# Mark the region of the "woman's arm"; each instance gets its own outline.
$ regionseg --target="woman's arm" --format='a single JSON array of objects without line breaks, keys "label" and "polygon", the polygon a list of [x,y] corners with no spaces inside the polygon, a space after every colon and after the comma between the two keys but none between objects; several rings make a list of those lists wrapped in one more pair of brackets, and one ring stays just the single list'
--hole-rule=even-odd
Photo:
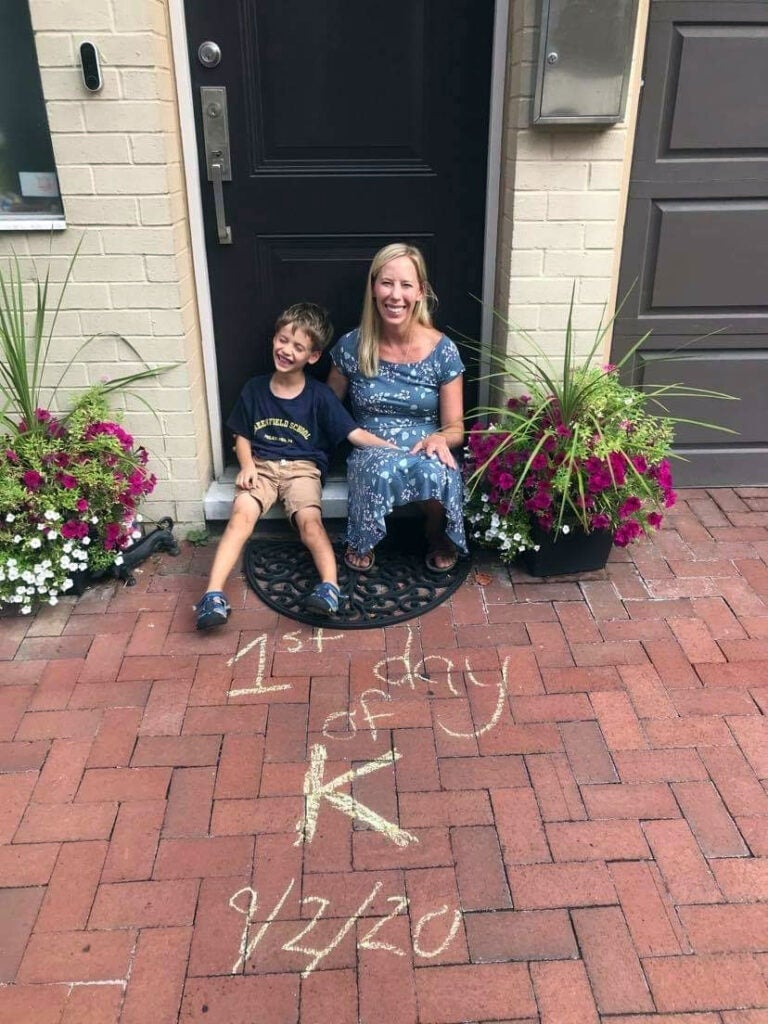
[{"label": "woman's arm", "polygon": [[463,375],[460,375],[439,387],[439,409],[440,429],[421,440],[411,449],[411,453],[423,452],[429,456],[436,456],[445,465],[451,468],[456,468],[457,464],[450,449],[462,446],[464,439],[463,408]]},{"label": "woman's arm", "polygon": [[339,400],[343,401],[346,395],[348,389],[349,381],[335,366],[332,366],[327,379],[326,384],[336,395]]}]

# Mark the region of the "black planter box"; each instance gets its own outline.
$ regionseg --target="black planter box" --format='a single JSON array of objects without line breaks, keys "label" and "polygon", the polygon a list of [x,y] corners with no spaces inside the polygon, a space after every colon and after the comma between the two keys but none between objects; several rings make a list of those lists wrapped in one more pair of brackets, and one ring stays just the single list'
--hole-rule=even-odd
[{"label": "black planter box", "polygon": [[583,573],[603,568],[607,561],[613,541],[612,531],[594,531],[588,534],[573,526],[568,534],[558,533],[546,533],[534,526],[532,533],[534,543],[539,545],[539,550],[528,549],[519,556],[519,560],[526,572],[535,577],[540,577]]}]

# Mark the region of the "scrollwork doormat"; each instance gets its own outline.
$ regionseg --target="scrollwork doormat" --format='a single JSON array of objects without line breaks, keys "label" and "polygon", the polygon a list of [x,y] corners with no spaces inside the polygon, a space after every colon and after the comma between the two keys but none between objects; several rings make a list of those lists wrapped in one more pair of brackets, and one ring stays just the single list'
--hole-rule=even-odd
[{"label": "scrollwork doormat", "polygon": [[344,629],[366,629],[395,624],[426,613],[446,600],[465,580],[471,565],[470,558],[460,559],[455,568],[443,576],[430,572],[424,562],[423,539],[419,537],[419,547],[388,538],[377,547],[375,564],[366,574],[350,571],[343,562],[343,546],[335,546],[342,597],[338,613],[328,617],[304,610],[303,601],[319,581],[309,553],[299,541],[293,539],[277,540],[254,537],[246,544],[243,566],[248,583],[264,603],[287,617],[312,626],[332,626]]}]

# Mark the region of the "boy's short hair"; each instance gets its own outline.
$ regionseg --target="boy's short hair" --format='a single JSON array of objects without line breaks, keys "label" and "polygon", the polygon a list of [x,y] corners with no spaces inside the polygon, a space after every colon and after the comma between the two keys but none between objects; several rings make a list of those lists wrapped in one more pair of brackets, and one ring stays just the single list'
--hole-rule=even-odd
[{"label": "boy's short hair", "polygon": [[290,306],[279,315],[275,324],[275,333],[290,324],[308,334],[312,341],[315,350],[323,351],[329,343],[333,336],[333,327],[327,310],[317,304],[309,302],[302,302]]}]

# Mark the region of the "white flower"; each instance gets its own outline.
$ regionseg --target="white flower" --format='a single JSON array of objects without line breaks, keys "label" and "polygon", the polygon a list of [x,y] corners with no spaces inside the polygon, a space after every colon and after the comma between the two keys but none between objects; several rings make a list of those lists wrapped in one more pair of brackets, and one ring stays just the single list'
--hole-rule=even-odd
[{"label": "white flower", "polygon": [[58,598],[54,595],[52,593],[48,600],[49,605],[56,605],[58,602]]},{"label": "white flower", "polygon": [[134,518],[136,522],[139,522],[143,521],[143,516],[140,514],[136,514]]},{"label": "white flower", "polygon": [[567,534],[570,532],[570,528],[571,527],[566,524],[565,523],[562,527],[562,532],[563,534]]},{"label": "white flower", "polygon": [[114,561],[115,566],[116,565],[121,565],[124,563],[124,559],[122,555],[117,555]]},{"label": "white flower", "polygon": [[100,521],[99,520],[97,516],[92,516],[90,521],[91,521],[92,524],[96,524]]},{"label": "white flower", "polygon": [[56,532],[51,530],[47,532],[46,536],[49,541],[52,541],[56,539],[58,535]]},{"label": "white flower", "polygon": [[29,547],[33,549],[39,549],[42,544],[41,538],[34,537],[29,542]]},{"label": "white flower", "polygon": [[533,551],[538,552],[540,549],[540,545],[534,545]]},{"label": "white flower", "polygon": [[37,531],[42,531],[46,529],[45,524],[41,523],[37,523]]},{"label": "white flower", "polygon": [[73,544],[69,541],[67,541],[63,546],[63,550],[65,554],[69,554],[72,550],[73,548]]},{"label": "white flower", "polygon": [[85,546],[89,545],[91,541],[90,542],[90,538],[86,536],[86,537],[81,538],[81,543]]},{"label": "white flower", "polygon": [[516,532],[513,536],[512,540],[513,539],[516,543],[522,540],[522,535],[518,532]]},{"label": "white flower", "polygon": [[137,539],[141,538],[142,534],[141,530],[136,529],[132,532],[131,536],[133,539]]},{"label": "white flower", "polygon": [[61,518],[60,514],[56,510],[48,509],[44,514],[44,518],[50,521],[56,521]]},{"label": "white flower", "polygon": [[74,585],[72,580],[68,578],[68,579],[64,580],[61,586],[61,591],[65,591],[69,589]]},{"label": "white flower", "polygon": [[15,521],[15,515],[12,513],[8,513],[5,518],[6,523],[11,523]]},{"label": "white flower", "polygon": [[31,610],[31,606],[27,604],[24,604],[20,610],[21,614],[30,614]]},{"label": "white flower", "polygon": [[17,563],[16,559],[12,558],[8,558],[7,560],[7,564],[10,568],[10,566],[15,566]]},{"label": "white flower", "polygon": [[18,544],[21,543],[22,539],[20,535],[16,534],[12,539],[14,544]]}]

